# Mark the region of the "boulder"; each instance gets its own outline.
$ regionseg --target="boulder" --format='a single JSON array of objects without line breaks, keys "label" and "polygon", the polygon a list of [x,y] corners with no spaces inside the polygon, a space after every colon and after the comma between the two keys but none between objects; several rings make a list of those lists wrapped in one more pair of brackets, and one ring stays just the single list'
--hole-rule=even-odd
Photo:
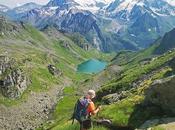
[{"label": "boulder", "polygon": [[61,76],[62,74],[62,73],[58,68],[57,70],[56,66],[52,65],[48,65],[48,69],[51,74],[55,76]]},{"label": "boulder", "polygon": [[120,93],[109,94],[109,95],[103,97],[102,99],[104,103],[109,104],[113,104],[111,103],[117,102],[126,97],[126,92],[124,91],[123,91]]},{"label": "boulder", "polygon": [[70,43],[67,41],[61,41],[61,45],[63,48],[70,49],[71,47],[70,48]]},{"label": "boulder", "polygon": [[25,76],[21,69],[15,68],[14,65],[14,60],[11,59],[5,56],[0,56],[0,90],[3,96],[4,95],[6,97],[13,99],[20,97],[25,90],[27,89],[28,83],[27,77]]},{"label": "boulder", "polygon": [[85,51],[88,51],[90,47],[90,45],[86,44],[85,44],[83,48],[84,48]]},{"label": "boulder", "polygon": [[135,129],[138,130],[174,130],[175,126],[175,118],[169,117],[171,118],[166,117],[168,118],[162,118],[154,119],[146,121],[143,125],[141,125],[139,129]]},{"label": "boulder", "polygon": [[175,77],[173,76],[167,78],[166,79],[156,80],[149,88],[145,93],[145,100],[144,104],[147,105],[155,105],[159,107],[167,114],[175,115],[175,100],[174,102],[175,96]]},{"label": "boulder", "polygon": [[27,78],[25,77],[20,69],[15,70],[11,71],[11,73],[6,76],[2,79],[1,80],[0,86],[2,94],[5,96],[9,98],[13,98],[12,99],[20,97],[25,90],[26,90],[28,85],[27,80]]}]

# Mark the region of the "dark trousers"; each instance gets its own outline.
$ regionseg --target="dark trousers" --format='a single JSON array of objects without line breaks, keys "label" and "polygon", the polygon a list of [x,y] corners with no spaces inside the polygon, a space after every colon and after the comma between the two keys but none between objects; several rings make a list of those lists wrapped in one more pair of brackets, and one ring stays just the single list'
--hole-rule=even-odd
[{"label": "dark trousers", "polygon": [[80,130],[87,130],[91,128],[92,126],[92,124],[91,119],[87,119],[78,123],[80,123]]}]

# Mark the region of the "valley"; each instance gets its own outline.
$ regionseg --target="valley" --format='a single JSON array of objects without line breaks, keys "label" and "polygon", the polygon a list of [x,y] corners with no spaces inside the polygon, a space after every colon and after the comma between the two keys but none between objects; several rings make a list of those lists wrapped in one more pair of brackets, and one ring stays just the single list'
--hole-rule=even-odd
[{"label": "valley", "polygon": [[[175,102],[174,104],[175,93],[175,28],[174,30],[175,21],[174,17],[175,13],[175,7],[174,3],[168,0],[104,0],[90,0],[86,1],[74,0],[50,0],[46,5],[40,5],[32,2],[13,8],[8,7],[0,4],[0,130],[79,130],[79,124],[76,120],[73,125],[71,119],[76,101],[81,97],[85,95],[88,90],[92,89],[96,91],[96,97],[94,100],[96,106],[103,106],[97,115],[92,117],[93,126],[91,130],[174,130],[175,126]],[[104,123],[103,120],[108,120],[108,123]]]},{"label": "valley", "polygon": [[[4,85],[6,81],[6,75],[8,79],[8,74],[13,73],[10,66],[14,66],[14,69],[20,69],[27,78],[28,85],[23,91],[16,86],[18,82],[10,83],[13,81],[7,81],[10,82],[9,87],[1,92],[0,99],[1,107],[0,112],[1,122],[0,129],[33,129],[40,126],[43,122],[49,118],[49,113],[54,107],[57,102],[62,96],[57,96],[62,93],[62,89],[65,87],[72,86],[73,84],[89,77],[90,75],[78,73],[76,71],[77,65],[87,59],[92,58],[97,58],[105,60],[110,56],[97,51],[93,48],[87,51],[86,51],[78,46],[72,41],[61,33],[58,35],[61,35],[59,39],[55,37],[49,37],[48,34],[45,34],[28,25],[20,24],[14,24],[16,23],[5,21],[3,26],[7,26],[6,31],[0,40],[1,44],[1,81]],[[11,30],[9,29],[14,26],[15,26],[17,30]],[[6,62],[3,61],[3,57],[8,57]],[[7,65],[10,60],[10,62],[14,60],[9,67]],[[13,74],[11,78],[19,78],[17,77],[13,77]],[[22,87],[20,83],[19,81],[19,86]],[[52,68],[49,69],[50,64]]]}]

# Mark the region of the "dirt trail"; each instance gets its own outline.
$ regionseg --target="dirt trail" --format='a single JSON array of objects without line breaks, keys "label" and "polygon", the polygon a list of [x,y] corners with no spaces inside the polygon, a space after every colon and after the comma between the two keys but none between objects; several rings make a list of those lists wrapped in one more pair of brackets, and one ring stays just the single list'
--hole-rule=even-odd
[{"label": "dirt trail", "polygon": [[20,104],[9,107],[3,106],[5,105],[0,104],[0,130],[32,130],[36,128],[49,118],[50,111],[51,111],[57,102],[61,97],[58,97],[58,95],[61,95],[62,91],[65,86],[68,86],[72,83],[68,81],[67,83],[65,80],[64,85],[60,85],[53,87],[49,90],[46,92],[31,92],[28,96],[27,100],[23,102]]}]

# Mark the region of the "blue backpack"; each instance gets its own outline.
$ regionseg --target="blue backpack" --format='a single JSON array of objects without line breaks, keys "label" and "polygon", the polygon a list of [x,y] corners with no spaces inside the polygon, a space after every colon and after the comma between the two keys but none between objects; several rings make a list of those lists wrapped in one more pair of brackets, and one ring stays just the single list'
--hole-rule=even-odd
[{"label": "blue backpack", "polygon": [[81,98],[77,101],[75,105],[74,110],[72,117],[73,120],[72,125],[74,123],[74,119],[75,119],[80,122],[84,122],[83,121],[88,119],[89,117],[89,115],[87,109],[89,104],[89,100],[84,97],[82,98]]}]

